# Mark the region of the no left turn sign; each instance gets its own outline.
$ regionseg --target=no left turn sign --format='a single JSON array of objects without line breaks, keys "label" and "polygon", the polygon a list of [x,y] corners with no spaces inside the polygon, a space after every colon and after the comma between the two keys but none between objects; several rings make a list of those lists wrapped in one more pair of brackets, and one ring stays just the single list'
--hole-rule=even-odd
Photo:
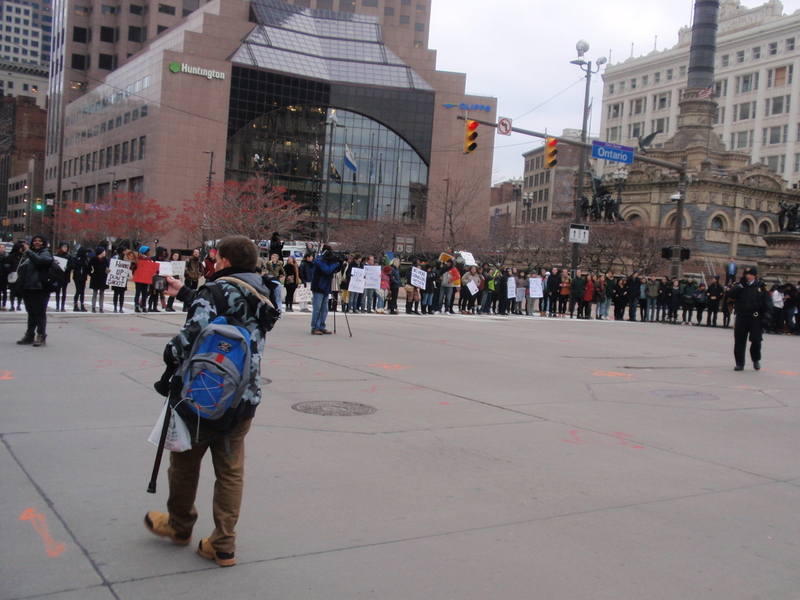
[{"label": "no left turn sign", "polygon": [[502,117],[498,119],[497,130],[499,134],[504,135],[511,135],[512,131],[512,119]]}]

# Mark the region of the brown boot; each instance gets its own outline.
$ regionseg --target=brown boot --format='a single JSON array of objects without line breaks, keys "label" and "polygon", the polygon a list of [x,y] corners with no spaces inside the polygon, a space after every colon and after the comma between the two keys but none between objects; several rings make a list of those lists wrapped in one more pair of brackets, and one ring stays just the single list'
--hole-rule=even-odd
[{"label": "brown boot", "polygon": [[36,334],[34,342],[33,340],[33,345],[34,347],[38,347],[45,346],[46,344],[46,335]]},{"label": "brown boot", "polygon": [[26,333],[21,339],[16,342],[17,344],[22,345],[29,345],[34,343],[34,336],[35,335]]}]

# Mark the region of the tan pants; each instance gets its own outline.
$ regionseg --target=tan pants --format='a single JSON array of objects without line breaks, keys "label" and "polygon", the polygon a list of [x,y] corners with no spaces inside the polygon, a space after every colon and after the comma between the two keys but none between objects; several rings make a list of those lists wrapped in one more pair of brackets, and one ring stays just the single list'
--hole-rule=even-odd
[{"label": "tan pants", "polygon": [[216,551],[231,553],[235,551],[235,529],[238,519],[242,500],[245,451],[244,439],[250,428],[252,419],[247,419],[238,423],[228,436],[219,436],[210,443],[196,444],[189,450],[179,453],[171,452],[168,474],[170,492],[167,506],[170,517],[169,523],[180,537],[190,536],[199,515],[194,504],[199,480],[201,463],[206,451],[210,448],[216,479],[213,498],[213,515],[215,528],[208,540]]}]

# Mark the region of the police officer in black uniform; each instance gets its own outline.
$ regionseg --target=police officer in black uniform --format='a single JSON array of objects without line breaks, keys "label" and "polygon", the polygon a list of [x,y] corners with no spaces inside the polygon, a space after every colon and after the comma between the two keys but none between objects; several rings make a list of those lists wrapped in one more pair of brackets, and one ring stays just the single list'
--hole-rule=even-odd
[{"label": "police officer in black uniform", "polygon": [[771,296],[763,281],[757,280],[757,268],[749,267],[744,270],[744,275],[741,280],[732,287],[728,296],[735,301],[734,354],[736,365],[734,371],[743,371],[745,362],[745,353],[748,335],[750,339],[750,354],[755,370],[760,370],[762,331],[762,325],[770,323],[773,306]]}]

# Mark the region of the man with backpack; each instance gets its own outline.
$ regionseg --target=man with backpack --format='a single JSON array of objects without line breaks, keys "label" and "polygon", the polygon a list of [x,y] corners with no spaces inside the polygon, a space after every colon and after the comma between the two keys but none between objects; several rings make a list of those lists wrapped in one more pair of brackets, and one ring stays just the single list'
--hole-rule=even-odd
[{"label": "man with backpack", "polygon": [[[255,244],[243,235],[222,238],[217,250],[214,272],[204,286],[195,291],[169,276],[167,293],[190,305],[186,321],[179,333],[167,344],[164,354],[167,371],[155,387],[163,395],[169,394],[169,402],[183,418],[193,438],[190,450],[170,453],[168,513],[149,511],[144,520],[146,527],[156,535],[170,538],[176,545],[189,545],[198,514],[194,505],[203,455],[210,449],[216,477],[213,502],[213,516],[216,527],[210,536],[199,541],[198,554],[224,567],[235,565],[235,529],[242,501],[244,465],[244,441],[261,398],[260,364],[266,333],[271,329],[277,315],[268,299],[269,291],[255,272],[259,252]],[[229,409],[215,421],[193,408],[196,397],[190,403],[186,398],[201,385],[188,389],[183,380],[197,381],[186,367],[192,363],[193,354],[200,351],[194,342],[204,340],[207,330],[221,321],[245,330],[244,340],[249,336],[249,365],[244,364]],[[220,363],[229,359],[221,353],[231,350],[228,343],[219,343],[213,350]]]}]

